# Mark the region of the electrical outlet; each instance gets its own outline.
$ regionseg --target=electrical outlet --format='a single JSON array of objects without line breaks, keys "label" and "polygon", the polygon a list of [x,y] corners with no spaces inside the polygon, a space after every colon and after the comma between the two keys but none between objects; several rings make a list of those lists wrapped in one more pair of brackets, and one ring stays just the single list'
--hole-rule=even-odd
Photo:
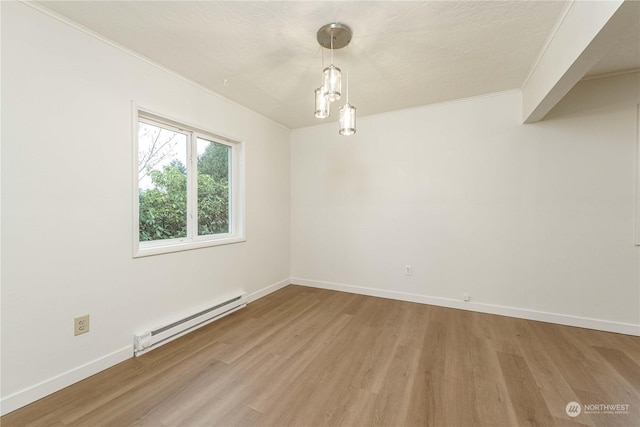
[{"label": "electrical outlet", "polygon": [[88,314],[87,315],[75,318],[74,321],[74,335],[76,336],[81,334],[88,333],[90,329],[90,318]]},{"label": "electrical outlet", "polygon": [[407,275],[412,275],[412,265],[405,265],[404,274]]},{"label": "electrical outlet", "polygon": [[470,302],[470,294],[468,293],[464,293],[463,296],[464,301],[468,302],[469,300]]}]

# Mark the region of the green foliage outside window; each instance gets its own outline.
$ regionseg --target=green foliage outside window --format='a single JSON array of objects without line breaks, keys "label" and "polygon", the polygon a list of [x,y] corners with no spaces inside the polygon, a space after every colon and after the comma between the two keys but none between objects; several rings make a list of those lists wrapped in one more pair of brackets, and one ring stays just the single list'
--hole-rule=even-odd
[{"label": "green foliage outside window", "polygon": [[[139,190],[139,241],[149,241],[187,237],[187,168],[179,160],[175,159],[160,169],[146,170],[153,184],[153,188]],[[229,170],[230,148],[222,144],[209,143],[203,153],[198,156],[198,235],[229,233]]]},{"label": "green foliage outside window", "polygon": [[205,235],[226,233],[230,232],[229,225],[229,168],[230,148],[224,145],[215,143],[209,143],[203,154],[198,157],[198,235]]}]

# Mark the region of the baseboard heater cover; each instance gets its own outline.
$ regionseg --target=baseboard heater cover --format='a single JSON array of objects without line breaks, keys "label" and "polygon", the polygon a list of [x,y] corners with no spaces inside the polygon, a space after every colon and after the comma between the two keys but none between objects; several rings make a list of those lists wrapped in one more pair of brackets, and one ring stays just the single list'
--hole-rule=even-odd
[{"label": "baseboard heater cover", "polygon": [[247,302],[247,295],[245,291],[230,298],[225,299],[221,302],[213,304],[207,308],[198,311],[192,314],[145,332],[134,335],[134,352],[135,356],[139,356],[149,351],[169,342],[203,326],[245,307]]}]

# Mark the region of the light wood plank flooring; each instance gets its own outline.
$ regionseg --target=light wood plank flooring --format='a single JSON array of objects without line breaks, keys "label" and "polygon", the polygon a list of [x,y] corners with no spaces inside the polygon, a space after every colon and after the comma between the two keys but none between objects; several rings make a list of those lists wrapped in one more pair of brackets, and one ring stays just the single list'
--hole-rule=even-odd
[{"label": "light wood plank flooring", "polygon": [[[635,337],[298,286],[288,286],[233,314],[139,358],[133,358],[1,418],[1,426],[307,426],[640,426],[640,338]],[[571,400],[585,405],[615,404],[630,405],[624,414],[590,413],[582,406],[582,413],[573,419],[564,410]]]}]

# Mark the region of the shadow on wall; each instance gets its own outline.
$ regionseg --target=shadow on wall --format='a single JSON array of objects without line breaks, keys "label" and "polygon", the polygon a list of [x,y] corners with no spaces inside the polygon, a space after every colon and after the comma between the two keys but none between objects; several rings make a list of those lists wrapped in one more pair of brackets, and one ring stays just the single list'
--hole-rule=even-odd
[{"label": "shadow on wall", "polygon": [[640,72],[637,72],[609,78],[596,78],[589,80],[584,80],[578,83],[550,112],[542,121],[549,121],[587,112],[606,111],[610,111],[612,106],[628,104],[637,105],[640,101]]}]

